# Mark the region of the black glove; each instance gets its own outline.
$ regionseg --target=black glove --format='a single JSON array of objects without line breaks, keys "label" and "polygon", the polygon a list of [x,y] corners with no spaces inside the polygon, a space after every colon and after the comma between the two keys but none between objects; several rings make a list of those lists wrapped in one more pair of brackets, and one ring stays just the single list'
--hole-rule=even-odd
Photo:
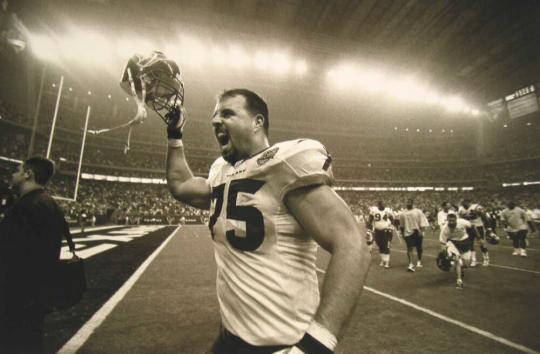
[{"label": "black glove", "polygon": [[185,109],[182,107],[175,107],[164,116],[167,122],[167,133],[168,139],[182,139],[183,133],[183,128],[185,124]]}]

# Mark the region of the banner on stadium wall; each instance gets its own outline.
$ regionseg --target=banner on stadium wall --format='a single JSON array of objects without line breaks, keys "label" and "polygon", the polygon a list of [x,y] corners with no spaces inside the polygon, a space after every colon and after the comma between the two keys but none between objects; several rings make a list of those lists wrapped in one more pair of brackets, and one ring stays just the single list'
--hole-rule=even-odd
[{"label": "banner on stadium wall", "polygon": [[491,121],[495,121],[501,119],[503,119],[506,115],[506,106],[504,101],[502,98],[488,103],[487,105],[488,109],[488,119]]},{"label": "banner on stadium wall", "polygon": [[144,224],[148,224],[152,225],[153,224],[157,225],[157,224],[161,225],[164,224],[168,224],[168,222],[166,218],[161,216],[157,217],[144,217],[141,219],[141,223]]},{"label": "banner on stadium wall", "polygon": [[526,95],[512,100],[507,103],[508,110],[510,118],[513,119],[535,112],[539,110],[538,100],[535,93],[531,93]]}]

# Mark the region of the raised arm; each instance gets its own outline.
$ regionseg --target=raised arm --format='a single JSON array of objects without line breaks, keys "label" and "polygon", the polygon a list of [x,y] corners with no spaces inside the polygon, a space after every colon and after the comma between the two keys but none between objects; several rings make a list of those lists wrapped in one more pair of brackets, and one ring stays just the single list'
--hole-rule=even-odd
[{"label": "raised arm", "polygon": [[342,333],[347,320],[352,313],[362,289],[370,264],[371,257],[365,241],[365,231],[361,230],[345,202],[327,185],[319,185],[297,189],[288,193],[285,200],[287,207],[306,231],[320,245],[332,255],[327,269],[321,296],[321,301],[314,320],[326,328],[337,337]]},{"label": "raised arm", "polygon": [[211,198],[211,189],[204,178],[194,176],[186,160],[182,139],[182,131],[185,123],[184,110],[177,109],[168,114],[168,118],[170,118],[170,122],[167,128],[168,142],[168,146],[166,166],[166,172],[167,184],[170,191],[174,198],[184,203],[200,209],[209,209]]}]

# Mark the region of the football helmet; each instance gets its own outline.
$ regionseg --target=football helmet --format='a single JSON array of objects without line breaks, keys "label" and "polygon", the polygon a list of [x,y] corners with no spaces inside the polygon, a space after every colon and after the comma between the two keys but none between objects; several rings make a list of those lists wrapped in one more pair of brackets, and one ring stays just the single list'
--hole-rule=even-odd
[{"label": "football helmet", "polygon": [[436,259],[436,263],[439,269],[446,272],[450,271],[452,259],[446,250],[441,250],[438,255]]},{"label": "football helmet", "polygon": [[487,242],[494,245],[497,244],[499,244],[500,240],[500,237],[492,231],[488,232],[487,231],[486,238]]},{"label": "football helmet", "polygon": [[151,108],[168,124],[169,122],[170,113],[178,111],[183,104],[184,100],[184,86],[178,65],[172,60],[167,58],[164,53],[157,51],[153,51],[150,55],[146,57],[136,54],[128,60],[123,71],[120,83],[121,88],[127,93],[144,102],[147,106]]}]

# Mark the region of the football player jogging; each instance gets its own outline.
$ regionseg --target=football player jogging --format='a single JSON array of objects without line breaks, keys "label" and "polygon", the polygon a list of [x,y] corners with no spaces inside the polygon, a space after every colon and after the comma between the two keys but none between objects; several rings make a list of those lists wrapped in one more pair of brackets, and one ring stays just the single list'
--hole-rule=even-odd
[{"label": "football player jogging", "polygon": [[[475,240],[478,240],[480,244],[480,248],[483,256],[483,266],[488,266],[490,262],[489,252],[486,246],[486,233],[490,233],[493,231],[489,227],[489,222],[482,206],[478,204],[471,204],[470,200],[464,199],[458,210],[458,216],[471,222],[474,231],[471,234],[470,240],[471,256],[471,267],[475,267],[477,264],[477,260],[475,248]],[[485,226],[486,224],[488,227],[486,230]]]},{"label": "football player jogging", "polygon": [[503,210],[501,216],[503,225],[513,242],[514,250],[512,255],[517,255],[525,257],[527,256],[526,249],[526,239],[528,231],[528,227],[527,223],[528,219],[525,211],[519,207],[512,201],[507,203],[507,208]]},{"label": "football player jogging", "polygon": [[423,231],[430,226],[428,221],[423,212],[419,209],[414,207],[412,199],[407,199],[406,208],[400,215],[400,229],[407,246],[407,255],[409,263],[407,269],[408,272],[415,272],[415,267],[413,262],[412,253],[414,249],[416,249],[417,259],[416,267],[420,268],[422,267],[423,239]]},{"label": "football player jogging", "polygon": [[447,215],[447,221],[441,228],[439,239],[442,246],[441,250],[446,252],[452,259],[454,263],[456,274],[456,288],[463,289],[464,284],[463,280],[464,276],[463,267],[467,265],[462,261],[470,262],[471,253],[468,240],[470,231],[472,233],[472,226],[470,222],[466,220],[457,217],[457,215],[451,213]]},{"label": "football player jogging", "polygon": [[367,225],[369,232],[373,231],[374,235],[374,239],[379,249],[381,260],[380,266],[387,268],[390,268],[390,249],[393,233],[392,227],[393,214],[392,210],[384,206],[384,202],[379,201],[377,206],[370,207],[370,213]]},{"label": "football player jogging", "polygon": [[[168,149],[166,170],[168,187],[177,200],[197,208],[211,210],[209,224],[217,266],[217,296],[219,300],[222,328],[210,352],[215,354],[256,353],[332,353],[361,292],[370,263],[370,256],[364,236],[347,205],[330,187],[333,178],[330,155],[318,141],[304,139],[287,141],[270,146],[268,139],[269,116],[266,102],[255,93],[246,89],[236,89],[223,92],[218,98],[210,121],[222,155],[211,165],[208,179],[193,176],[186,159],[182,140],[184,116],[180,109],[172,110],[168,117]],[[318,244],[332,254],[320,296],[315,262]]]}]

